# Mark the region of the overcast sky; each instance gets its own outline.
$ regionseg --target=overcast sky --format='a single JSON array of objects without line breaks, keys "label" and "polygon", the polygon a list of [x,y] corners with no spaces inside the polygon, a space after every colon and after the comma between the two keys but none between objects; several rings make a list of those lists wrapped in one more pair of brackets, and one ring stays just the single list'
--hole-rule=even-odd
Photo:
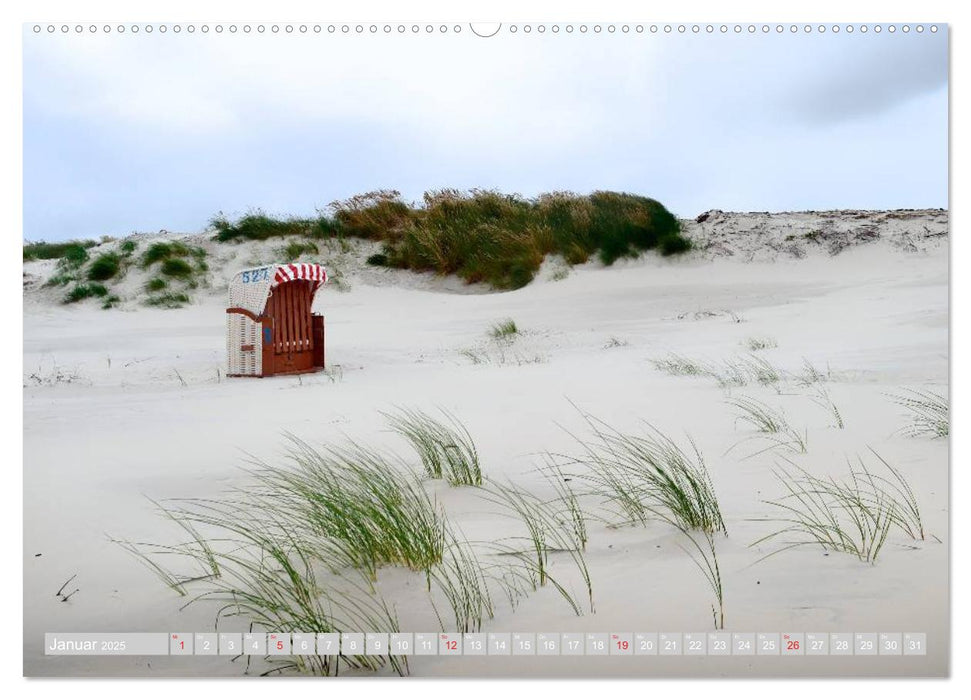
[{"label": "overcast sky", "polygon": [[235,216],[255,207],[274,214],[307,215],[337,199],[380,188],[399,189],[408,200],[435,188],[496,188],[529,196],[550,190],[623,190],[652,196],[686,218],[713,207],[728,210],[947,207],[947,32],[925,33],[698,35],[506,33],[484,40],[465,28],[460,35],[249,34],[37,34],[24,30],[24,239],[32,240],[122,235],[135,231],[200,231],[219,210]]}]

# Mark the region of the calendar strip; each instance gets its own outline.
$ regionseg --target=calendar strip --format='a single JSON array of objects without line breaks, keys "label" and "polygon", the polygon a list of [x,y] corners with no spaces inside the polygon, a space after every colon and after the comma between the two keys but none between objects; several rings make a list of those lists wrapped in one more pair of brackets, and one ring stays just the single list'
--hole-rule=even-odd
[{"label": "calendar strip", "polygon": [[823,656],[922,656],[927,654],[926,633],[904,632],[760,632],[533,633],[515,632],[463,633],[298,633],[264,633],[46,633],[45,638],[45,655],[70,655],[267,656],[333,655],[416,656]]}]

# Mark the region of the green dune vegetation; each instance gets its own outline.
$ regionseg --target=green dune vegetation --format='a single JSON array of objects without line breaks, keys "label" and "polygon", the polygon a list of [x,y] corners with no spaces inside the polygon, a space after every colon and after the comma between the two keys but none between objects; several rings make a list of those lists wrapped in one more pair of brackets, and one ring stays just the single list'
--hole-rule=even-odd
[{"label": "green dune vegetation", "polygon": [[[319,254],[318,240],[338,240],[346,252],[349,238],[380,243],[380,250],[371,254],[366,262],[375,266],[457,276],[469,283],[484,283],[499,291],[517,289],[531,283],[547,255],[559,255],[566,265],[582,264],[595,257],[605,265],[655,249],[664,257],[691,250],[691,241],[682,234],[680,221],[656,200],[628,193],[597,191],[587,195],[556,191],[531,198],[489,190],[441,190],[426,192],[421,203],[406,203],[396,190],[380,190],[333,202],[312,218],[276,218],[256,209],[232,220],[221,213],[208,222],[215,242],[226,243],[280,239],[279,255],[288,259]],[[100,244],[93,240],[76,240],[59,243],[34,242],[23,244],[23,261],[57,260],[56,270],[44,286],[67,288],[62,302],[68,304],[94,297],[102,300],[103,308],[112,308],[120,301],[111,288],[134,266],[150,274],[142,288],[145,305],[174,309],[191,302],[190,291],[207,282],[206,250],[178,240],[155,241],[142,251],[131,237],[115,245],[115,239],[103,237]]]},{"label": "green dune vegetation", "polygon": [[31,242],[23,244],[23,262],[47,259],[65,259],[83,262],[88,258],[87,250],[97,245],[95,240],[73,240],[57,243],[41,242]]},{"label": "green dune vegetation", "polygon": [[207,253],[203,248],[189,245],[179,241],[161,241],[153,243],[137,257],[138,243],[130,239],[115,245],[114,239],[104,238],[101,244],[109,246],[107,253],[93,241],[72,241],[61,244],[29,243],[24,245],[24,260],[52,259],[57,260],[55,271],[44,284],[48,287],[61,287],[67,289],[61,303],[72,304],[92,298],[101,300],[102,309],[114,308],[121,300],[108,285],[122,281],[131,267],[138,267],[150,274],[157,273],[144,284],[145,297],[141,300],[145,305],[166,308],[178,308],[192,302],[188,292],[205,283],[209,267],[206,261]]},{"label": "green dune vegetation", "polygon": [[585,195],[557,191],[530,199],[489,190],[444,190],[426,192],[420,205],[406,204],[396,190],[381,190],[330,203],[327,213],[321,212],[314,218],[274,218],[255,210],[233,221],[221,214],[210,220],[218,241],[262,240],[274,237],[301,236],[309,239],[353,237],[382,242],[382,251],[367,259],[373,265],[458,276],[470,283],[484,282],[498,289],[518,289],[532,281],[546,255],[559,253],[570,265],[584,263],[595,255],[607,266],[624,257],[635,257],[644,251],[656,249],[664,256],[688,251],[692,243],[682,235],[680,221],[656,200],[634,194],[600,191]]},{"label": "green dune vegetation", "polygon": [[[92,259],[89,251],[99,245],[93,241],[69,241],[58,244],[40,242],[24,244],[24,260],[53,259],[57,260],[55,273],[44,283],[49,287],[63,287],[68,289],[61,301],[65,304],[72,304],[91,298],[100,299],[103,309],[113,308],[120,300],[105,283],[114,281],[124,276],[134,249],[134,242],[126,241],[116,251],[99,254]],[[114,239],[104,238],[101,243],[112,243]]]}]

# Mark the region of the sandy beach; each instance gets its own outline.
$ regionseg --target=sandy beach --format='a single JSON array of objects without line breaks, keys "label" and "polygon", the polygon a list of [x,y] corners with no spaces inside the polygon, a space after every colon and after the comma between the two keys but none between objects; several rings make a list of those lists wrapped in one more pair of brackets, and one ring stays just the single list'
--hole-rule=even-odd
[{"label": "sandy beach", "polygon": [[[136,292],[144,282],[134,270],[118,288],[122,302],[108,311],[91,301],[65,306],[44,282],[54,272],[51,262],[24,263],[24,673],[33,676],[253,676],[270,668],[262,659],[135,657],[44,657],[44,632],[212,632],[218,604],[187,603],[112,539],[166,544],[180,535],[156,511],[153,500],[217,497],[244,482],[249,457],[280,463],[286,432],[316,446],[355,440],[392,451],[418,470],[417,457],[380,415],[397,407],[450,411],[463,422],[476,443],[486,483],[509,483],[549,497],[549,485],[538,472],[547,453],[572,454],[587,429],[581,411],[629,434],[651,425],[684,447],[692,439],[705,461],[729,534],[717,538],[727,632],[927,632],[927,656],[518,658],[414,657],[408,663],[413,676],[942,676],[949,669],[949,439],[907,433],[913,416],[892,398],[913,390],[948,394],[949,263],[946,212],[900,213],[736,214],[711,212],[685,224],[697,250],[670,260],[651,253],[606,267],[595,261],[572,267],[548,258],[534,283],[502,294],[457,280],[367,267],[365,242],[317,256],[339,279],[317,294],[314,310],[327,316],[327,372],[301,376],[238,380],[225,377],[225,297],[228,278],[247,264],[272,261],[277,243],[214,244],[205,236],[181,237],[210,251],[210,278],[186,308],[167,310],[140,307]],[[570,557],[552,554],[549,566],[583,604],[579,617],[554,588],[544,585],[512,607],[496,592],[494,617],[482,621],[482,632],[713,632],[712,591],[671,528],[660,522],[619,527],[591,519],[585,559],[593,586],[594,613]],[[919,541],[894,530],[874,564],[816,546],[798,547],[766,558],[781,542],[754,543],[778,528],[775,501],[785,492],[773,470],[791,463],[820,478],[848,474],[848,462],[879,468],[874,452],[900,472],[918,501],[926,536]],[[472,544],[515,536],[521,525],[472,489],[429,479],[423,487]],[[378,575],[377,590],[396,610],[403,631],[438,632],[441,626],[417,574],[389,566]],[[711,375],[673,376],[656,363],[674,355],[714,367],[738,358],[760,357],[779,372],[775,380],[722,387]],[[775,449],[747,426],[730,400],[752,398],[781,411],[804,438],[805,450]],[[491,325],[512,318],[519,333],[502,343],[489,336]],[[221,619],[218,630],[247,630],[244,619]],[[70,577],[75,593],[65,602],[54,594]]]}]

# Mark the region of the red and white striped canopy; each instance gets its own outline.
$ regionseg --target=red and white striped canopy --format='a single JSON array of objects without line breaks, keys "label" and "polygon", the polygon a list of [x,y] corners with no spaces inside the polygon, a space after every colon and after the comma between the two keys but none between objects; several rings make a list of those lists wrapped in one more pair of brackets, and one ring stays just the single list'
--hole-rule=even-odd
[{"label": "red and white striped canopy", "polygon": [[314,290],[327,281],[327,274],[325,268],[319,264],[301,263],[293,263],[279,266],[275,272],[273,286],[295,280],[309,280],[315,282],[314,286]]}]

